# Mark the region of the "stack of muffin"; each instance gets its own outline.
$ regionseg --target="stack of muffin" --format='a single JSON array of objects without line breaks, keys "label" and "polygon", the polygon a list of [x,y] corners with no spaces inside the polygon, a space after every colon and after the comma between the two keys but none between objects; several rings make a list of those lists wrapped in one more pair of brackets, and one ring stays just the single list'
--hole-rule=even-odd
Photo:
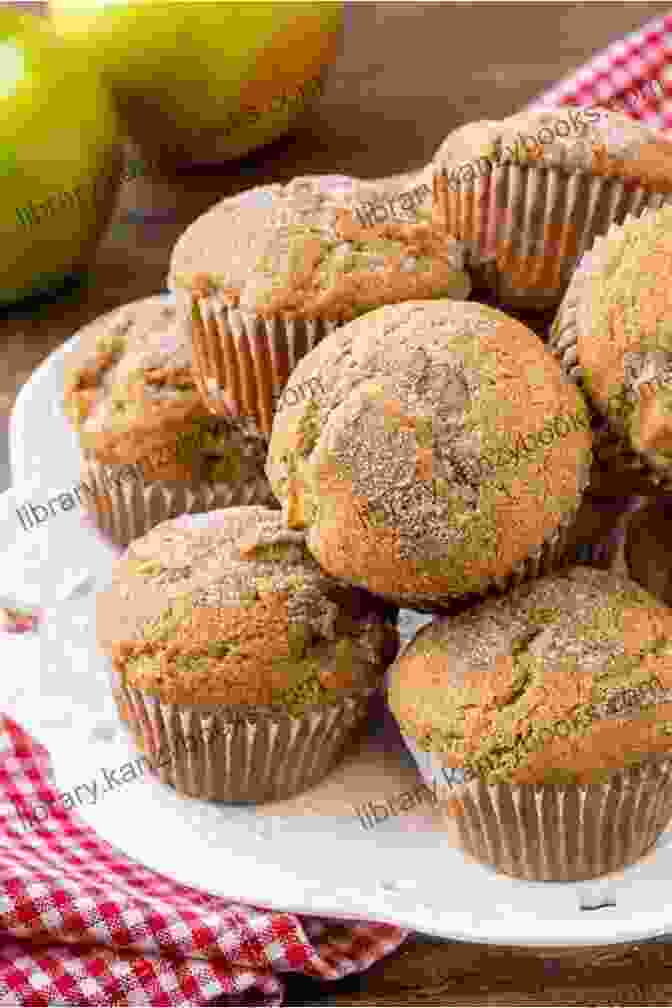
[{"label": "stack of muffin", "polygon": [[[192,224],[174,248],[169,274],[178,308],[133,306],[89,328],[67,384],[68,413],[82,432],[83,468],[94,481],[99,467],[133,463],[143,478],[115,493],[101,483],[94,498],[97,523],[125,552],[98,604],[99,641],[112,666],[118,710],[162,779],[184,793],[215,800],[260,802],[294,795],[324,778],[366,722],[368,698],[388,680],[388,702],[422,774],[438,793],[446,818],[456,818],[465,851],[504,872],[529,879],[568,880],[595,876],[633,862],[654,842],[672,814],[672,611],[622,573],[572,565],[580,504],[596,485],[616,495],[669,491],[672,466],[666,266],[672,234],[672,146],[654,131],[611,111],[567,109],[462,127],[448,137],[417,182],[365,182],[341,176],[302,178],[227,198]],[[398,605],[436,614],[399,655],[395,622]],[[547,344],[511,312],[558,309]],[[473,285],[485,302],[467,301]]]}]

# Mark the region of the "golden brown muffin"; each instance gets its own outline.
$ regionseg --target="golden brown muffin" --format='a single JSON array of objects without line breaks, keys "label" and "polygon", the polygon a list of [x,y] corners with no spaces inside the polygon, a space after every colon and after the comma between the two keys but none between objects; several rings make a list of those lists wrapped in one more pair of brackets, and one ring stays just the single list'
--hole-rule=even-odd
[{"label": "golden brown muffin", "polygon": [[581,500],[591,456],[591,437],[585,404],[534,333],[496,309],[468,302],[426,301],[382,308],[337,330],[296,366],[274,423],[266,471],[291,527],[306,529],[308,548],[330,574],[403,605],[431,609],[537,574],[562,559],[565,538]]},{"label": "golden brown muffin", "polygon": [[623,575],[581,567],[516,588],[507,598],[486,601],[450,619],[444,617],[421,629],[389,670],[389,704],[403,732],[420,751],[431,754],[437,767],[457,768],[457,783],[444,791],[445,809],[457,816],[467,850],[511,874],[528,878],[566,880],[613,871],[643,854],[672,815],[672,611]]},{"label": "golden brown muffin", "polygon": [[[150,298],[135,302],[98,319],[83,330],[78,348],[67,356],[64,410],[80,436],[83,458],[83,485],[91,490],[90,506],[98,527],[122,547],[160,521],[178,514],[237,504],[275,504],[263,471],[267,442],[255,432],[221,418],[216,420],[202,403],[192,374],[190,332],[173,305],[160,298]],[[133,473],[134,479],[121,477],[124,471]]]},{"label": "golden brown muffin", "polygon": [[618,112],[597,108],[564,107],[521,113],[501,121],[479,121],[462,126],[447,137],[435,155],[435,217],[447,233],[467,243],[471,265],[502,306],[542,309],[558,305],[579,259],[597,235],[605,234],[611,224],[623,221],[628,213],[640,213],[644,207],[657,208],[672,198],[672,143],[656,130]]},{"label": "golden brown muffin", "polygon": [[270,432],[274,404],[297,361],[336,326],[383,304],[420,298],[443,297],[467,298],[471,289],[459,243],[447,239],[431,221],[427,204],[431,191],[426,182],[397,184],[366,182],[342,176],[296,178],[288,184],[263,187],[223,201],[192,224],[178,242],[173,253],[170,282],[193,293],[193,337],[197,378],[204,399],[215,413],[255,416],[262,431]]},{"label": "golden brown muffin", "polygon": [[[360,590],[343,589],[324,573],[306,551],[303,534],[285,529],[278,511],[246,506],[182,518],[161,524],[133,544],[116,566],[112,586],[99,596],[97,621],[99,645],[114,661],[113,690],[123,719],[130,723],[145,752],[157,754],[156,718],[161,722],[161,736],[173,755],[168,782],[188,793],[229,800],[260,801],[301,790],[315,782],[336,763],[366,712],[366,702],[396,653],[398,638],[382,603]],[[205,738],[215,723],[232,745],[209,749]],[[186,765],[180,754],[187,750],[186,735],[191,736],[194,763]]]},{"label": "golden brown muffin", "polygon": [[639,218],[629,217],[622,226],[613,226],[605,237],[598,238],[577,269],[551,330],[550,347],[559,359],[565,372],[583,388],[600,421],[596,438],[596,454],[602,470],[612,475],[614,484],[635,492],[646,493],[672,489],[672,327],[669,310],[672,298],[669,270],[672,259],[672,206],[645,213]]}]

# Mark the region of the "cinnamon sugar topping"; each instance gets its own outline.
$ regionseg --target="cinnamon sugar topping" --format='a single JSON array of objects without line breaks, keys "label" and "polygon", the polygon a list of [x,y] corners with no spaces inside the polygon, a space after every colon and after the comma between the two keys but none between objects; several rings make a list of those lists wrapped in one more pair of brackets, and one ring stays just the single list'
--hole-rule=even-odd
[{"label": "cinnamon sugar topping", "polygon": [[[329,579],[306,552],[303,537],[284,529],[278,513],[260,508],[233,508],[210,514],[207,528],[190,527],[183,519],[163,523],[133,545],[117,569],[113,586],[102,598],[100,613],[101,633],[120,675],[128,684],[157,695],[165,702],[238,705],[279,704],[295,713],[308,703],[331,701],[345,690],[368,688],[375,684],[395,646],[396,634],[385,622],[381,605],[355,591],[346,592]],[[121,631],[117,611],[124,616],[125,631]]]},{"label": "cinnamon sugar topping", "polygon": [[72,357],[78,362],[69,370],[65,392],[65,410],[80,433],[84,454],[102,464],[138,463],[146,482],[163,480],[198,484],[202,482],[264,485],[263,467],[266,450],[266,440],[224,419],[216,420],[201,401],[192,372],[189,326],[178,319],[175,307],[151,299],[113,313],[107,321],[99,322]]},{"label": "cinnamon sugar topping", "polygon": [[[579,505],[592,440],[585,407],[536,336],[502,313],[477,304],[440,301],[388,306],[340,330],[302,361],[291,378],[299,383],[319,374],[323,389],[309,404],[280,408],[274,427],[267,470],[277,496],[284,501],[289,523],[307,530],[310,549],[331,574],[385,596],[419,603],[424,596],[433,605],[486,588],[494,577],[504,576],[530,556]],[[302,432],[310,411],[311,437],[307,445]]]},{"label": "cinnamon sugar topping", "polygon": [[644,453],[655,468],[668,469],[672,455],[672,330],[669,321],[672,302],[668,278],[672,261],[672,208],[666,206],[655,212],[647,212],[639,218],[629,218],[622,226],[614,227],[596,249],[586,267],[586,284],[581,310],[590,323],[579,326],[577,333],[577,352],[588,390],[599,409],[606,414],[629,450]]},{"label": "cinnamon sugar topping", "polygon": [[[447,297],[466,298],[471,288],[458,242],[447,240],[432,223],[419,220],[420,207],[403,213],[398,220],[366,226],[355,215],[359,204],[375,195],[371,184],[358,183],[333,193],[321,186],[319,179],[296,179],[271,201],[265,242],[251,241],[249,270],[231,269],[242,277],[233,286],[226,275],[199,275],[191,288],[205,297],[214,289],[230,305],[270,318],[282,313],[297,319],[319,318],[343,322],[381,304],[421,298]],[[240,214],[240,227],[245,228],[244,208]]]},{"label": "cinnamon sugar topping", "polygon": [[672,613],[632,582],[608,572],[579,567],[565,575],[544,579],[514,591],[508,598],[481,604],[449,621],[446,617],[423,629],[391,669],[390,704],[402,727],[420,746],[439,753],[451,766],[462,766],[468,775],[482,774],[489,780],[504,779],[518,783],[557,779],[564,774],[580,780],[627,765],[650,754],[667,752],[670,742],[660,725],[669,719],[672,702]]}]

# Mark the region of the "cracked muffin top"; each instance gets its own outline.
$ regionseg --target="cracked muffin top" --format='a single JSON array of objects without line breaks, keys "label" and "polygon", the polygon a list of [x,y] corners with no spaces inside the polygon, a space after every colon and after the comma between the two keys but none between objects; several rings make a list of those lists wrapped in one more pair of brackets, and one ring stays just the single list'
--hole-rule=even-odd
[{"label": "cracked muffin top", "polygon": [[309,704],[331,702],[345,691],[380,685],[384,670],[397,652],[397,630],[388,622],[384,605],[363,591],[343,589],[323,572],[305,549],[303,534],[285,529],[278,512],[259,507],[238,507],[166,521],[132,544],[115,568],[112,585],[97,598],[97,630],[99,645],[113,660],[116,673],[123,681],[171,703],[280,706],[296,715]]},{"label": "cracked muffin top", "polygon": [[432,609],[469,594],[485,592],[496,578],[505,578],[553,536],[578,507],[587,478],[592,443],[587,412],[581,396],[534,333],[500,311],[471,302],[427,301],[387,306],[336,330],[311,351],[293,371],[273,426],[266,471],[290,527],[305,529],[308,549],[330,574],[401,604]]},{"label": "cracked muffin top", "polygon": [[83,455],[106,464],[139,463],[145,479],[187,482],[244,482],[248,476],[258,481],[262,475],[267,442],[243,424],[213,417],[203,404],[193,379],[190,329],[172,305],[162,298],[148,298],[124,306],[85,327],[78,348],[67,355],[64,411],[79,434]]},{"label": "cracked muffin top", "polygon": [[171,261],[170,284],[216,300],[219,307],[230,306],[268,318],[279,315],[344,322],[383,304],[421,298],[446,297],[467,298],[471,288],[460,243],[446,237],[432,223],[429,202],[431,190],[427,182],[397,184],[366,182],[344,176],[313,176],[294,179],[287,185],[264,186],[225,200],[193,223],[177,243]]},{"label": "cracked muffin top", "polygon": [[588,781],[672,749],[672,612],[627,577],[582,566],[517,588],[507,597],[483,602],[449,620],[445,616],[422,628],[389,670],[389,704],[404,733],[414,738],[419,747],[439,754],[447,766],[462,768],[467,778],[479,775],[491,782],[502,780],[518,783]]}]

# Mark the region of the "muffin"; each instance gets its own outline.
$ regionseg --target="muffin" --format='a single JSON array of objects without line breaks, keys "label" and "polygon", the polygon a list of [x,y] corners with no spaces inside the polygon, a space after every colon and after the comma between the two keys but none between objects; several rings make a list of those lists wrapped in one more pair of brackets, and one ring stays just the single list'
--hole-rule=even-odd
[{"label": "muffin", "polygon": [[99,645],[112,662],[112,688],[120,714],[161,780],[187,795],[230,802],[261,802],[289,797],[318,783],[338,763],[364,721],[369,697],[382,684],[384,671],[396,655],[398,636],[381,603],[363,591],[345,589],[329,578],[306,552],[302,534],[285,529],[279,512],[259,507],[236,507],[200,515],[188,515],[163,523],[132,544],[115,567],[112,583],[97,599],[97,634]]},{"label": "muffin", "polygon": [[476,281],[492,291],[502,306],[536,309],[557,308],[579,257],[610,225],[647,208],[657,208],[669,201],[672,190],[672,143],[655,130],[620,113],[596,107],[563,107],[519,114],[501,121],[481,121],[462,126],[447,137],[435,155],[434,199],[436,220],[447,232],[466,242]]},{"label": "muffin", "polygon": [[446,297],[467,298],[471,283],[463,267],[462,247],[431,224],[430,188],[427,182],[369,183],[343,176],[295,178],[290,184],[266,186],[223,201],[194,222],[178,242],[173,253],[169,283],[191,299],[195,371],[203,399],[215,414],[253,418],[262,433],[270,433],[275,405],[295,364],[336,326],[378,306],[416,298]]},{"label": "muffin", "polygon": [[190,333],[173,305],[157,296],[129,304],[96,320],[82,330],[77,348],[67,355],[64,410],[80,438],[82,457],[82,483],[91,517],[102,533],[118,546],[124,546],[163,520],[187,512],[199,512],[231,505],[259,504],[277,506],[264,473],[267,440],[253,430],[212,415],[202,403],[191,371]]},{"label": "muffin", "polygon": [[621,486],[624,492],[645,494],[672,490],[672,326],[669,320],[669,306],[672,293],[668,273],[672,259],[672,206],[615,224],[582,258],[554,322],[549,343],[566,373],[581,385],[596,414],[595,452],[597,461],[615,488]]},{"label": "muffin", "polygon": [[336,330],[298,364],[290,379],[273,426],[266,471],[290,528],[305,529],[308,548],[324,569],[347,584],[362,587],[401,606],[430,611],[493,589],[503,591],[521,580],[544,573],[564,560],[565,541],[582,498],[592,454],[589,421],[583,399],[535,334],[502,312],[476,303],[439,300],[383,307]]},{"label": "muffin", "polygon": [[474,858],[507,874],[531,880],[570,881],[598,876],[634,862],[652,845],[672,815],[672,612],[625,576],[581,566],[515,589],[508,597],[484,601],[450,620],[444,616],[423,627],[389,670],[388,703],[412,749],[424,755],[419,766],[433,786],[446,820],[456,820],[463,849]]}]

